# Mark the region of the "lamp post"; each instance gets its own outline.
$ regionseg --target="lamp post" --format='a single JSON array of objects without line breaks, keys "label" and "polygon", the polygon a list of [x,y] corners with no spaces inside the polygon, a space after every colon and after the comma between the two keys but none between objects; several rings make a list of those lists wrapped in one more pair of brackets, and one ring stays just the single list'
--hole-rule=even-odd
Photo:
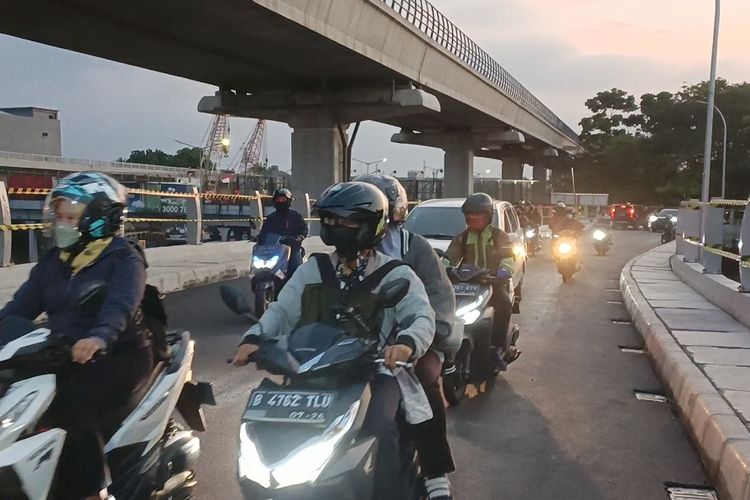
[{"label": "lamp post", "polygon": [[[380,165],[378,164],[387,162],[387,158],[383,158],[375,161],[367,162],[356,158],[352,158],[352,160],[356,161],[366,166],[366,173],[369,174],[370,172],[370,166],[373,165]],[[378,171],[377,168],[376,171]]]},{"label": "lamp post", "polygon": [[[722,174],[721,197],[723,199],[725,199],[726,191],[725,192],[726,184],[726,168],[727,146],[727,138],[728,132],[727,123],[723,114],[719,108],[714,103],[714,109],[720,117],[723,123],[723,143],[722,166]],[[695,101],[701,104],[709,104],[705,101]]]},{"label": "lamp post", "polygon": [[432,171],[432,184],[431,195],[436,198],[437,195],[437,173],[444,173],[443,169],[426,166],[426,160],[423,164],[423,174],[425,169],[428,169]]},{"label": "lamp post", "polygon": [[715,109],[715,92],[718,48],[718,44],[720,24],[720,8],[721,4],[720,0],[715,0],[714,27],[709,86],[708,89],[706,131],[704,147],[704,162],[701,198],[702,203],[701,216],[701,244],[705,244],[705,233],[707,222],[707,205],[710,200],[710,173],[714,107]]}]

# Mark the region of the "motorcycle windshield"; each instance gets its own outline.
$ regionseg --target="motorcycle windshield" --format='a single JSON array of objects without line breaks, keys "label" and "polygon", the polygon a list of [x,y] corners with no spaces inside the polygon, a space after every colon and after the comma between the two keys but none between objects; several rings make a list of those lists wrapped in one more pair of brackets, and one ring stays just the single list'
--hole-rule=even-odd
[{"label": "motorcycle windshield", "polygon": [[471,264],[463,264],[454,270],[454,281],[467,282],[480,278],[487,275],[488,271],[475,265]]}]

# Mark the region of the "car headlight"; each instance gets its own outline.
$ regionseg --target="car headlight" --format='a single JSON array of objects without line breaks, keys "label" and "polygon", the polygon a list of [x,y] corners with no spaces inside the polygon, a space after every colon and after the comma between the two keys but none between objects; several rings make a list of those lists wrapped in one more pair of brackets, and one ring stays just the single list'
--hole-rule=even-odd
[{"label": "car headlight", "polygon": [[650,215],[648,218],[648,221],[652,223],[656,221],[658,218],[658,217],[654,215]]},{"label": "car headlight", "polygon": [[598,241],[602,241],[606,239],[607,236],[605,232],[601,230],[595,230],[593,234],[593,238]]},{"label": "car headlight", "polygon": [[276,464],[273,469],[266,466],[261,459],[255,445],[247,434],[246,423],[242,424],[240,430],[240,444],[239,475],[255,482],[266,488],[270,488],[273,477],[275,487],[282,488],[315,481],[331,458],[337,446],[352,427],[359,410],[360,401],[355,401],[346,413],[334,420],[321,436],[310,441],[293,455]]},{"label": "car headlight", "polygon": [[532,230],[527,230],[525,234],[527,239],[528,237],[529,239],[534,237],[536,233],[535,230],[531,229]]},{"label": "car headlight", "polygon": [[559,244],[558,249],[558,253],[561,255],[565,255],[569,254],[573,251],[573,247],[570,243],[564,242],[563,242]]},{"label": "car headlight", "polygon": [[517,244],[513,246],[513,251],[516,258],[521,259],[522,259],[526,257],[526,250],[524,245],[520,244]]},{"label": "car headlight", "polygon": [[8,429],[12,427],[14,423],[16,423],[36,398],[40,392],[34,391],[25,396],[4,414],[0,418],[0,436]]},{"label": "car headlight", "polygon": [[258,257],[254,256],[252,260],[252,266],[257,269],[273,269],[279,261],[279,257],[277,256],[272,257],[268,260],[264,260]]}]

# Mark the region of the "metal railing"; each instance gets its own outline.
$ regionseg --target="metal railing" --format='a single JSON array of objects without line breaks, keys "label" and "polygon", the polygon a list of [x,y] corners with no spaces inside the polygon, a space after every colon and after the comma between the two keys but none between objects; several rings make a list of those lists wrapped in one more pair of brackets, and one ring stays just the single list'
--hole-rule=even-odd
[{"label": "metal railing", "polygon": [[41,162],[45,163],[84,166],[89,167],[89,170],[100,170],[109,169],[110,171],[120,169],[126,169],[140,171],[147,173],[168,173],[186,177],[188,172],[195,169],[158,165],[121,162],[111,162],[95,160],[87,160],[46,155],[0,151],[0,160],[6,159]]},{"label": "metal railing", "polygon": [[[676,229],[676,254],[683,256],[685,262],[700,263],[705,274],[722,274],[739,283],[738,289],[743,292],[750,292],[750,245],[742,245],[742,241],[750,241],[750,200],[714,200],[706,206],[681,208],[678,215]],[[707,221],[705,235],[701,240],[701,210],[707,210]]]},{"label": "metal railing", "polygon": [[426,0],[380,0],[390,8],[436,43],[451,53],[480,75],[492,83],[503,93],[514,100],[530,112],[577,143],[579,139],[577,134],[519,82],[507,71],[454,24]]}]

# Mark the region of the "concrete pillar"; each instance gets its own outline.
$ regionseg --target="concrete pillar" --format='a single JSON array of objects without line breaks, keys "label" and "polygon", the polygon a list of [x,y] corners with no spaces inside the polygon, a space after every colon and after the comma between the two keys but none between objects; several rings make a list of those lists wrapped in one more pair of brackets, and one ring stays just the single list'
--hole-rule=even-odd
[{"label": "concrete pillar", "polygon": [[505,157],[505,155],[502,160],[502,177],[505,181],[505,179],[515,180],[519,180],[523,178],[523,163],[519,157],[509,156]]},{"label": "concrete pillar", "polygon": [[[722,249],[724,232],[724,209],[717,207],[707,207],[705,206],[701,209],[708,211],[707,215],[705,231],[705,237],[703,243],[706,246],[717,249]],[[713,253],[707,252],[702,247],[700,256],[700,260],[706,274],[721,274],[722,266],[722,257]]]},{"label": "concrete pillar", "polygon": [[460,140],[444,148],[445,153],[444,158],[444,166],[443,197],[448,198],[463,198],[472,194],[474,189],[473,167],[474,156],[471,142],[468,140]]},{"label": "concrete pillar", "polygon": [[193,195],[193,198],[186,198],[186,214],[187,218],[195,221],[186,224],[186,243],[190,245],[196,245],[201,244],[202,234],[202,214],[200,193],[197,187],[191,186],[186,192]]},{"label": "concrete pillar", "polygon": [[545,204],[550,202],[547,195],[548,175],[548,169],[540,166],[533,166],[533,180],[537,181],[532,185],[532,202],[536,204]]},{"label": "concrete pillar", "polygon": [[[11,232],[0,230],[0,267],[8,266],[11,262]],[[11,223],[10,207],[6,189],[4,182],[0,181],[0,225],[10,225]]]},{"label": "concrete pillar", "polygon": [[304,213],[305,194],[309,194],[312,199],[318,199],[321,193],[330,186],[342,180],[342,168],[343,152],[340,135],[337,126],[308,128],[295,127],[292,134],[292,167],[291,188],[294,193],[296,201],[295,206]]}]

